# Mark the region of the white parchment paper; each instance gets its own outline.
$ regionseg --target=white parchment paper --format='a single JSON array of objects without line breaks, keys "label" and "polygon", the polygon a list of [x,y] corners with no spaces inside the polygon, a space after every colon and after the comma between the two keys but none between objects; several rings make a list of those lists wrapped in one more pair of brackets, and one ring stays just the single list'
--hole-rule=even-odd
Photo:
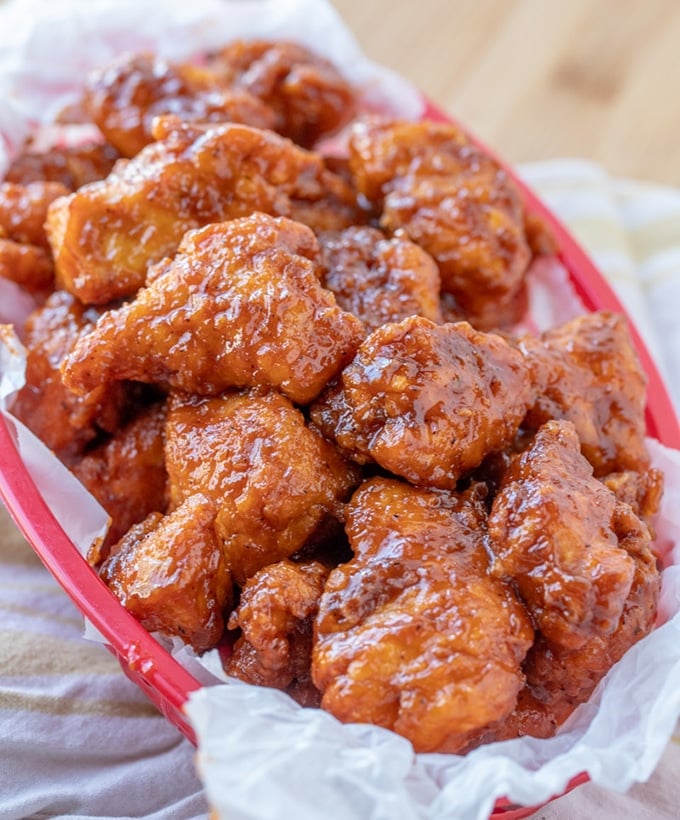
[{"label": "white parchment paper", "polygon": [[[409,742],[386,730],[366,725],[344,725],[320,710],[302,709],[282,693],[231,681],[197,690],[186,707],[199,739],[199,765],[209,798],[222,818],[262,820],[294,817],[298,820],[403,820],[419,818],[485,818],[499,796],[532,806],[562,791],[572,777],[586,770],[595,782],[618,791],[648,777],[660,758],[680,712],[680,454],[649,441],[654,464],[666,472],[667,485],[658,523],[659,544],[666,558],[658,629],[628,652],[557,736],[546,741],[526,738],[486,746],[464,756],[415,755]],[[292,37],[326,54],[362,89],[366,106],[417,118],[424,107],[413,86],[367,60],[331,6],[324,0],[118,0],[63,0],[51,4],[37,0],[10,0],[0,8],[0,175],[24,139],[76,95],[86,70],[125,50],[153,49],[169,57],[187,57],[239,36]],[[70,484],[64,496],[64,475],[25,428],[17,427],[22,455],[66,530],[83,550],[102,519],[91,498]],[[581,309],[561,270],[550,265],[534,271],[531,300],[533,321],[540,327],[569,318]],[[16,338],[0,333],[0,389],[2,410],[21,381],[22,365]],[[0,284],[0,321],[20,321],[31,306],[16,290]],[[212,656],[201,667],[185,649],[178,654],[207,683],[219,671]]]}]

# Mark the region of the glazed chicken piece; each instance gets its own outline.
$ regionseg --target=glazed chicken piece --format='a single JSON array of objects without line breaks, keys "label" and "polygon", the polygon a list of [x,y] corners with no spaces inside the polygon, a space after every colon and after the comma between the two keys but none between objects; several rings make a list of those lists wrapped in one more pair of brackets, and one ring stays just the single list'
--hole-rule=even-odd
[{"label": "glazed chicken piece", "polygon": [[489,546],[494,556],[491,571],[493,575],[513,584],[530,612],[534,624],[551,644],[571,650],[579,649],[592,637],[605,638],[616,630],[633,582],[635,562],[620,544],[614,525],[617,502],[613,493],[592,475],[592,468],[581,454],[579,440],[573,424],[565,421],[550,421],[540,428],[529,448],[512,462],[494,499],[489,517]]},{"label": "glazed chicken piece", "polygon": [[128,389],[123,383],[105,387],[98,387],[79,396],[67,389],[61,380],[60,365],[64,358],[73,348],[79,338],[93,328],[98,315],[95,310],[85,308],[67,292],[57,291],[27,319],[23,341],[27,349],[26,382],[15,398],[11,411],[23,422],[63,461],[71,465],[87,445],[103,433],[112,434],[118,429],[128,404]]},{"label": "glazed chicken piece", "polygon": [[192,494],[203,493],[214,501],[217,508],[216,531],[222,544],[228,568],[239,585],[263,567],[289,557],[302,548],[329,515],[334,515],[338,502],[344,501],[359,481],[358,469],[344,460],[333,446],[307,427],[303,415],[286,398],[275,392],[261,392],[227,393],[217,398],[205,399],[175,395],[171,399],[166,432],[166,457],[171,503],[175,507]]},{"label": "glazed chicken piece", "polygon": [[634,513],[646,523],[653,538],[652,521],[659,508],[664,487],[664,476],[662,472],[654,467],[644,472],[626,471],[611,473],[600,480],[612,491],[618,500],[630,506]]},{"label": "glazed chicken piece", "polygon": [[332,571],[321,599],[315,629],[312,673],[315,684],[323,692],[322,706],[344,722],[370,722],[393,730],[409,739],[417,752],[456,752],[465,747],[471,734],[506,717],[513,710],[524,679],[519,667],[532,642],[533,632],[527,615],[509,587],[487,574],[487,559],[484,547],[485,511],[474,490],[465,496],[417,489],[395,480],[378,478],[363,484],[352,499],[346,513],[346,526],[355,557]]},{"label": "glazed chicken piece", "polygon": [[235,122],[265,129],[275,127],[277,120],[275,112],[255,96],[242,89],[229,89],[211,71],[186,63],[173,63],[151,54],[123,54],[110,64],[91,73],[86,82],[83,106],[109,142],[125,157],[132,157],[153,141],[152,124],[156,116],[167,114],[178,115],[185,122]]},{"label": "glazed chicken piece", "polygon": [[158,132],[163,138],[143,149],[132,161],[118,164],[108,179],[87,185],[49,210],[48,229],[59,283],[86,304],[102,304],[134,294],[145,282],[148,265],[176,252],[185,232],[216,222],[248,216],[257,211],[304,221],[321,230],[341,229],[359,220],[354,191],[343,180],[326,169],[320,157],[297,147],[278,135],[234,123],[206,129],[184,126],[171,118],[158,123]]},{"label": "glazed chicken piece", "polygon": [[351,119],[355,111],[355,91],[330,62],[297,43],[284,41],[273,42],[262,40],[236,40],[211,56],[208,66],[232,87],[254,94],[275,111],[278,119],[275,129],[302,146],[310,147],[322,137],[334,133]]},{"label": "glazed chicken piece", "polygon": [[523,666],[528,681],[519,696],[516,710],[489,739],[499,740],[526,734],[538,737],[550,737],[579,704],[586,701],[598,683],[615,663],[619,661],[628,649],[648,634],[654,626],[660,585],[660,577],[655,556],[651,550],[649,531],[626,503],[617,503],[612,524],[621,548],[634,563],[634,575],[630,592],[625,601],[622,614],[616,629],[609,635],[592,637],[582,646],[575,650],[554,645],[539,634]]},{"label": "glazed chicken piece", "polygon": [[370,120],[354,125],[350,142],[350,163],[357,189],[381,211],[380,226],[388,232],[404,234],[430,254],[438,264],[442,281],[442,291],[451,295],[468,320],[479,329],[489,329],[512,317],[517,300],[531,256],[524,229],[524,213],[519,190],[495,160],[479,148],[455,125],[429,122],[392,122]]},{"label": "glazed chicken piece", "polygon": [[163,262],[135,300],[102,315],[93,332],[83,339],[68,358],[63,369],[65,384],[80,394],[108,382],[123,379],[167,383],[176,388],[205,395],[216,394],[231,386],[273,386],[298,403],[307,403],[317,396],[326,383],[350,360],[364,333],[361,321],[337,307],[333,295],[320,286],[315,261],[319,248],[311,229],[291,221],[255,213],[252,217],[211,225],[186,235],[174,260]]},{"label": "glazed chicken piece", "polygon": [[582,316],[544,333],[538,342],[528,337],[521,342],[534,370],[536,380],[541,386],[537,400],[526,418],[525,425],[535,429],[550,419],[566,419],[574,424],[581,442],[582,451],[599,477],[612,472],[630,470],[643,473],[650,464],[645,445],[645,376],[628,332],[625,318],[621,315],[600,311]]},{"label": "glazed chicken piece", "polygon": [[224,611],[232,606],[232,585],[213,526],[215,511],[213,502],[200,494],[189,498],[171,514],[152,513],[142,522],[132,527],[116,546],[101,568],[100,576],[129,612],[135,616],[146,629],[180,637],[198,652],[210,649],[218,643],[224,630]]},{"label": "glazed chicken piece", "polygon": [[317,427],[359,462],[372,461],[415,484],[454,490],[459,477],[480,464],[486,455],[511,443],[527,410],[534,398],[524,357],[498,336],[477,331],[466,323],[439,325],[418,316],[378,328],[361,344],[354,359],[341,373],[336,385],[328,389],[312,407],[311,416]]},{"label": "glazed chicken piece", "polygon": [[166,413],[164,404],[155,404],[145,409],[109,440],[92,449],[71,467],[72,472],[98,501],[111,517],[111,523],[104,543],[94,548],[87,557],[91,564],[97,565],[108,555],[111,545],[116,543],[133,525],[140,522],[153,512],[165,512],[167,505],[167,476],[164,460],[164,433]]},{"label": "glazed chicken piece", "polygon": [[64,193],[76,190],[85,184],[106,178],[121,155],[108,143],[96,143],[70,147],[54,147],[44,152],[34,152],[30,148],[15,158],[12,162],[5,176],[5,181],[24,185],[42,181],[61,184],[67,189]]},{"label": "glazed chicken piece", "polygon": [[0,276],[13,282],[35,296],[44,297],[53,289],[54,277],[54,267],[44,228],[48,206],[56,199],[69,193],[65,187],[55,182],[32,182],[26,185],[3,181],[0,185]]},{"label": "glazed chicken piece", "polygon": [[5,237],[16,242],[49,250],[49,246],[44,227],[49,206],[55,200],[69,193],[68,189],[58,182],[32,182],[25,185],[3,181],[0,185],[0,228]]},{"label": "glazed chicken piece", "polygon": [[242,591],[238,607],[231,615],[228,624],[229,629],[240,628],[241,633],[225,666],[226,672],[247,682],[286,690],[294,696],[306,693],[303,706],[319,705],[320,695],[311,682],[312,625],[329,570],[324,564],[314,561],[296,563],[286,560],[264,567],[247,581]]},{"label": "glazed chicken piece", "polygon": [[396,322],[413,315],[423,316],[437,323],[442,320],[439,302],[440,279],[437,267],[432,258],[419,247],[404,237],[387,238],[379,230],[368,227],[351,227],[339,233],[322,234],[319,238],[322,249],[321,261],[322,269],[321,281],[324,287],[333,292],[340,307],[360,318],[368,329],[372,330],[388,322]]},{"label": "glazed chicken piece", "polygon": [[534,257],[543,256],[552,256],[556,254],[558,250],[557,241],[552,231],[543,218],[535,213],[525,213],[525,223],[524,225],[526,240]]},{"label": "glazed chicken piece", "polygon": [[0,227],[0,277],[15,283],[29,293],[41,300],[49,294],[53,288],[54,280],[54,266],[50,254],[39,246],[20,243],[5,237]]}]

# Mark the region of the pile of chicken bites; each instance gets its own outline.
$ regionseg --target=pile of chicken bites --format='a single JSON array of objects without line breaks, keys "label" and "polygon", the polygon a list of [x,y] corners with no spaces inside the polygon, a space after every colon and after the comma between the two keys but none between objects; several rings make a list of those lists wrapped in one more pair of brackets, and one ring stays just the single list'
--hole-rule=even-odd
[{"label": "pile of chicken bites", "polygon": [[217,647],[228,675],[286,691],[304,706],[322,706],[343,721],[371,722],[407,737],[418,751],[463,752],[481,743],[521,735],[550,736],[620,657],[653,627],[660,584],[650,525],[662,495],[663,476],[651,467],[644,440],[644,377],[622,316],[598,311],[534,336],[513,331],[526,312],[527,274],[537,258],[555,252],[547,231],[525,212],[520,193],[502,168],[453,124],[392,120],[358,113],[358,94],[327,61],[290,42],[238,41],[194,63],[171,63],[151,54],[126,55],[88,77],[81,100],[63,113],[63,122],[95,124],[101,136],[88,144],[25,152],[14,160],[0,188],[0,273],[34,298],[36,307],[19,332],[28,350],[27,379],[12,408],[99,500],[112,519],[108,535],[88,556],[114,595],[148,629],[180,638],[200,654]]}]

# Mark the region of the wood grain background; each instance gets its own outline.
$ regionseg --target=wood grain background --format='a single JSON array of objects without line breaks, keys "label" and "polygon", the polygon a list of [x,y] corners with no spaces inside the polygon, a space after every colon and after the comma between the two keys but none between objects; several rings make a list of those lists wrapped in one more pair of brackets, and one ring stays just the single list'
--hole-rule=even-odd
[{"label": "wood grain background", "polygon": [[369,57],[393,68],[414,82],[447,111],[457,117],[508,161],[515,162],[571,156],[600,161],[611,173],[680,186],[680,2],[676,0],[403,0],[333,0]]}]

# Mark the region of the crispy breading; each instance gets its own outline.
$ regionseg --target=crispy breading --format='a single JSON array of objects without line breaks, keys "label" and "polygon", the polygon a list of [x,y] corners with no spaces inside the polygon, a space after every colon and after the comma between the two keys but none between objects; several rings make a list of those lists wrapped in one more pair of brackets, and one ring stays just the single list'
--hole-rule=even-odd
[{"label": "crispy breading", "polygon": [[[293,695],[301,689],[309,693],[313,687],[311,676],[312,626],[329,568],[318,561],[295,562],[283,560],[262,569],[249,579],[242,590],[238,607],[231,615],[228,624],[229,629],[240,629],[241,633],[225,666],[226,672],[247,682],[291,691]],[[317,706],[321,696],[317,690],[316,701]],[[308,697],[303,705],[310,705]]]},{"label": "crispy breading", "polygon": [[592,637],[578,649],[570,649],[554,645],[539,634],[523,666],[527,681],[519,697],[516,709],[487,740],[508,738],[527,734],[539,737],[550,737],[578,705],[588,699],[599,682],[628,649],[648,634],[654,626],[660,585],[660,577],[655,556],[652,551],[648,529],[625,503],[618,503],[616,509],[613,524],[621,548],[634,563],[634,574],[631,589],[624,603],[621,617],[614,631],[606,636],[598,635]]},{"label": "crispy breading", "polygon": [[83,452],[85,447],[103,433],[112,434],[119,428],[128,403],[127,388],[122,384],[98,387],[79,396],[71,392],[61,381],[60,366],[79,338],[94,327],[99,312],[83,307],[73,296],[63,291],[55,291],[45,303],[28,317],[25,327],[24,342],[27,348],[26,382],[15,398],[12,411],[20,419],[63,460],[71,465]]},{"label": "crispy breading", "polygon": [[131,529],[116,546],[102,567],[101,577],[120,601],[147,629],[181,637],[200,653],[215,646],[224,630],[224,611],[230,609],[232,598],[232,585],[214,529],[214,502],[198,494],[190,497],[170,515],[154,513]]},{"label": "crispy breading", "polygon": [[513,710],[524,679],[519,667],[534,637],[528,616],[510,588],[488,574],[484,543],[485,509],[473,490],[465,496],[418,489],[392,479],[372,479],[357,491],[347,508],[347,530],[355,557],[331,571],[316,618],[312,673],[315,684],[323,692],[322,706],[344,722],[369,722],[389,728],[411,740],[417,752],[459,751],[474,732],[507,716]]},{"label": "crispy breading", "polygon": [[157,125],[164,138],[147,146],[131,160],[118,163],[107,179],[87,185],[55,204],[48,212],[47,230],[54,255],[58,283],[87,304],[103,304],[132,295],[145,283],[148,266],[175,252],[187,230],[260,212],[306,221],[317,230],[341,229],[357,221],[360,213],[354,192],[344,180],[327,170],[320,156],[306,151],[274,133],[234,123],[205,128],[185,126],[172,117]]},{"label": "crispy breading", "polygon": [[5,176],[6,181],[25,185],[42,181],[61,184],[69,191],[74,191],[85,184],[105,178],[111,172],[116,161],[120,158],[120,154],[109,143],[94,143],[67,147],[57,146],[41,152],[32,151],[30,147],[13,159]]},{"label": "crispy breading", "polygon": [[387,238],[381,231],[370,227],[351,227],[341,232],[321,234],[319,238],[321,246],[322,284],[334,293],[340,306],[360,318],[366,327],[372,330],[388,322],[396,322],[413,315],[420,315],[438,323],[442,321],[439,299],[440,277],[435,261],[422,249],[404,237]]},{"label": "crispy breading", "polygon": [[537,399],[524,424],[534,429],[550,419],[565,419],[574,423],[580,440],[583,453],[593,466],[597,477],[621,470],[645,471],[650,464],[645,445],[645,392],[646,378],[628,331],[626,320],[622,315],[603,310],[578,317],[544,333],[538,341],[528,336],[520,343],[530,360],[540,387]]},{"label": "crispy breading", "polygon": [[185,235],[176,257],[161,264],[148,285],[134,300],[104,314],[92,332],[78,343],[63,366],[64,381],[72,390],[82,393],[107,382],[123,379],[167,383],[176,388],[205,395],[216,394],[229,387],[265,386],[277,388],[297,403],[309,403],[352,356],[365,332],[360,320],[338,307],[332,294],[320,287],[315,260],[319,248],[311,230],[291,220],[256,214],[251,217],[207,226]]},{"label": "crispy breading", "polygon": [[251,391],[242,393],[234,392],[208,399],[175,395],[171,397],[166,434],[166,457],[171,502],[175,507],[190,495],[199,492],[211,497],[217,505],[216,531],[222,542],[227,564],[236,581],[241,583],[263,567],[288,557],[304,546],[327,515],[334,512],[336,504],[346,498],[359,480],[357,468],[346,462],[332,445],[307,427],[302,413],[277,392],[260,393]]},{"label": "crispy breading", "polygon": [[51,256],[43,247],[31,244],[20,243],[4,237],[0,231],[0,277],[13,282],[40,299],[52,291],[54,283],[54,267]]},{"label": "crispy breading", "polygon": [[476,331],[467,322],[439,325],[420,317],[413,317],[380,327],[365,339],[351,363],[342,371],[336,385],[328,389],[312,407],[311,417],[319,428],[359,461],[374,460],[382,467],[419,485],[453,489],[462,474],[479,465],[487,454],[510,445],[534,396],[524,356],[499,336]]},{"label": "crispy breading", "polygon": [[244,90],[228,88],[213,72],[189,63],[172,62],[150,53],[122,54],[112,62],[92,72],[87,78],[82,105],[108,141],[125,157],[134,157],[140,150],[153,141],[152,124],[155,117],[172,113],[187,122],[213,123],[236,122],[260,128],[273,128],[277,121],[275,112],[258,98]]},{"label": "crispy breading", "polygon": [[500,325],[506,314],[514,312],[516,296],[522,287],[531,256],[524,229],[524,212],[519,191],[504,169],[487,153],[473,144],[459,127],[446,123],[367,120],[354,125],[350,141],[350,164],[358,190],[381,211],[380,224],[388,233],[403,233],[429,253],[439,265],[443,291],[452,294],[465,317],[475,326],[486,329]]},{"label": "crispy breading", "polygon": [[591,466],[581,454],[579,440],[573,424],[565,421],[550,421],[540,428],[529,448],[510,464],[493,503],[489,519],[489,546],[493,554],[492,574],[515,585],[537,628],[553,645],[576,650],[594,636],[605,637],[613,633],[619,622],[633,582],[635,568],[633,559],[621,548],[614,527],[614,517],[617,501],[613,493],[593,476]]},{"label": "crispy breading", "polygon": [[0,182],[0,230],[5,237],[19,243],[37,246],[47,251],[50,250],[44,227],[48,209],[52,202],[59,198],[69,194],[69,190],[59,182],[50,182],[36,181],[24,184],[9,182]]},{"label": "crispy breading", "polygon": [[164,403],[157,403],[141,411],[137,416],[105,442],[91,449],[73,465],[72,471],[112,518],[105,542],[87,555],[90,562],[96,565],[107,556],[111,545],[115,543],[128,531],[131,526],[140,522],[153,512],[165,512],[167,505],[167,477],[164,458],[164,433],[166,412]]},{"label": "crispy breading", "polygon": [[210,69],[218,74],[233,88],[241,89],[255,95],[275,111],[279,117],[274,129],[301,145],[310,147],[321,138],[335,132],[351,118],[355,111],[355,91],[330,62],[301,45],[292,41],[236,40],[213,54],[208,63]]}]

